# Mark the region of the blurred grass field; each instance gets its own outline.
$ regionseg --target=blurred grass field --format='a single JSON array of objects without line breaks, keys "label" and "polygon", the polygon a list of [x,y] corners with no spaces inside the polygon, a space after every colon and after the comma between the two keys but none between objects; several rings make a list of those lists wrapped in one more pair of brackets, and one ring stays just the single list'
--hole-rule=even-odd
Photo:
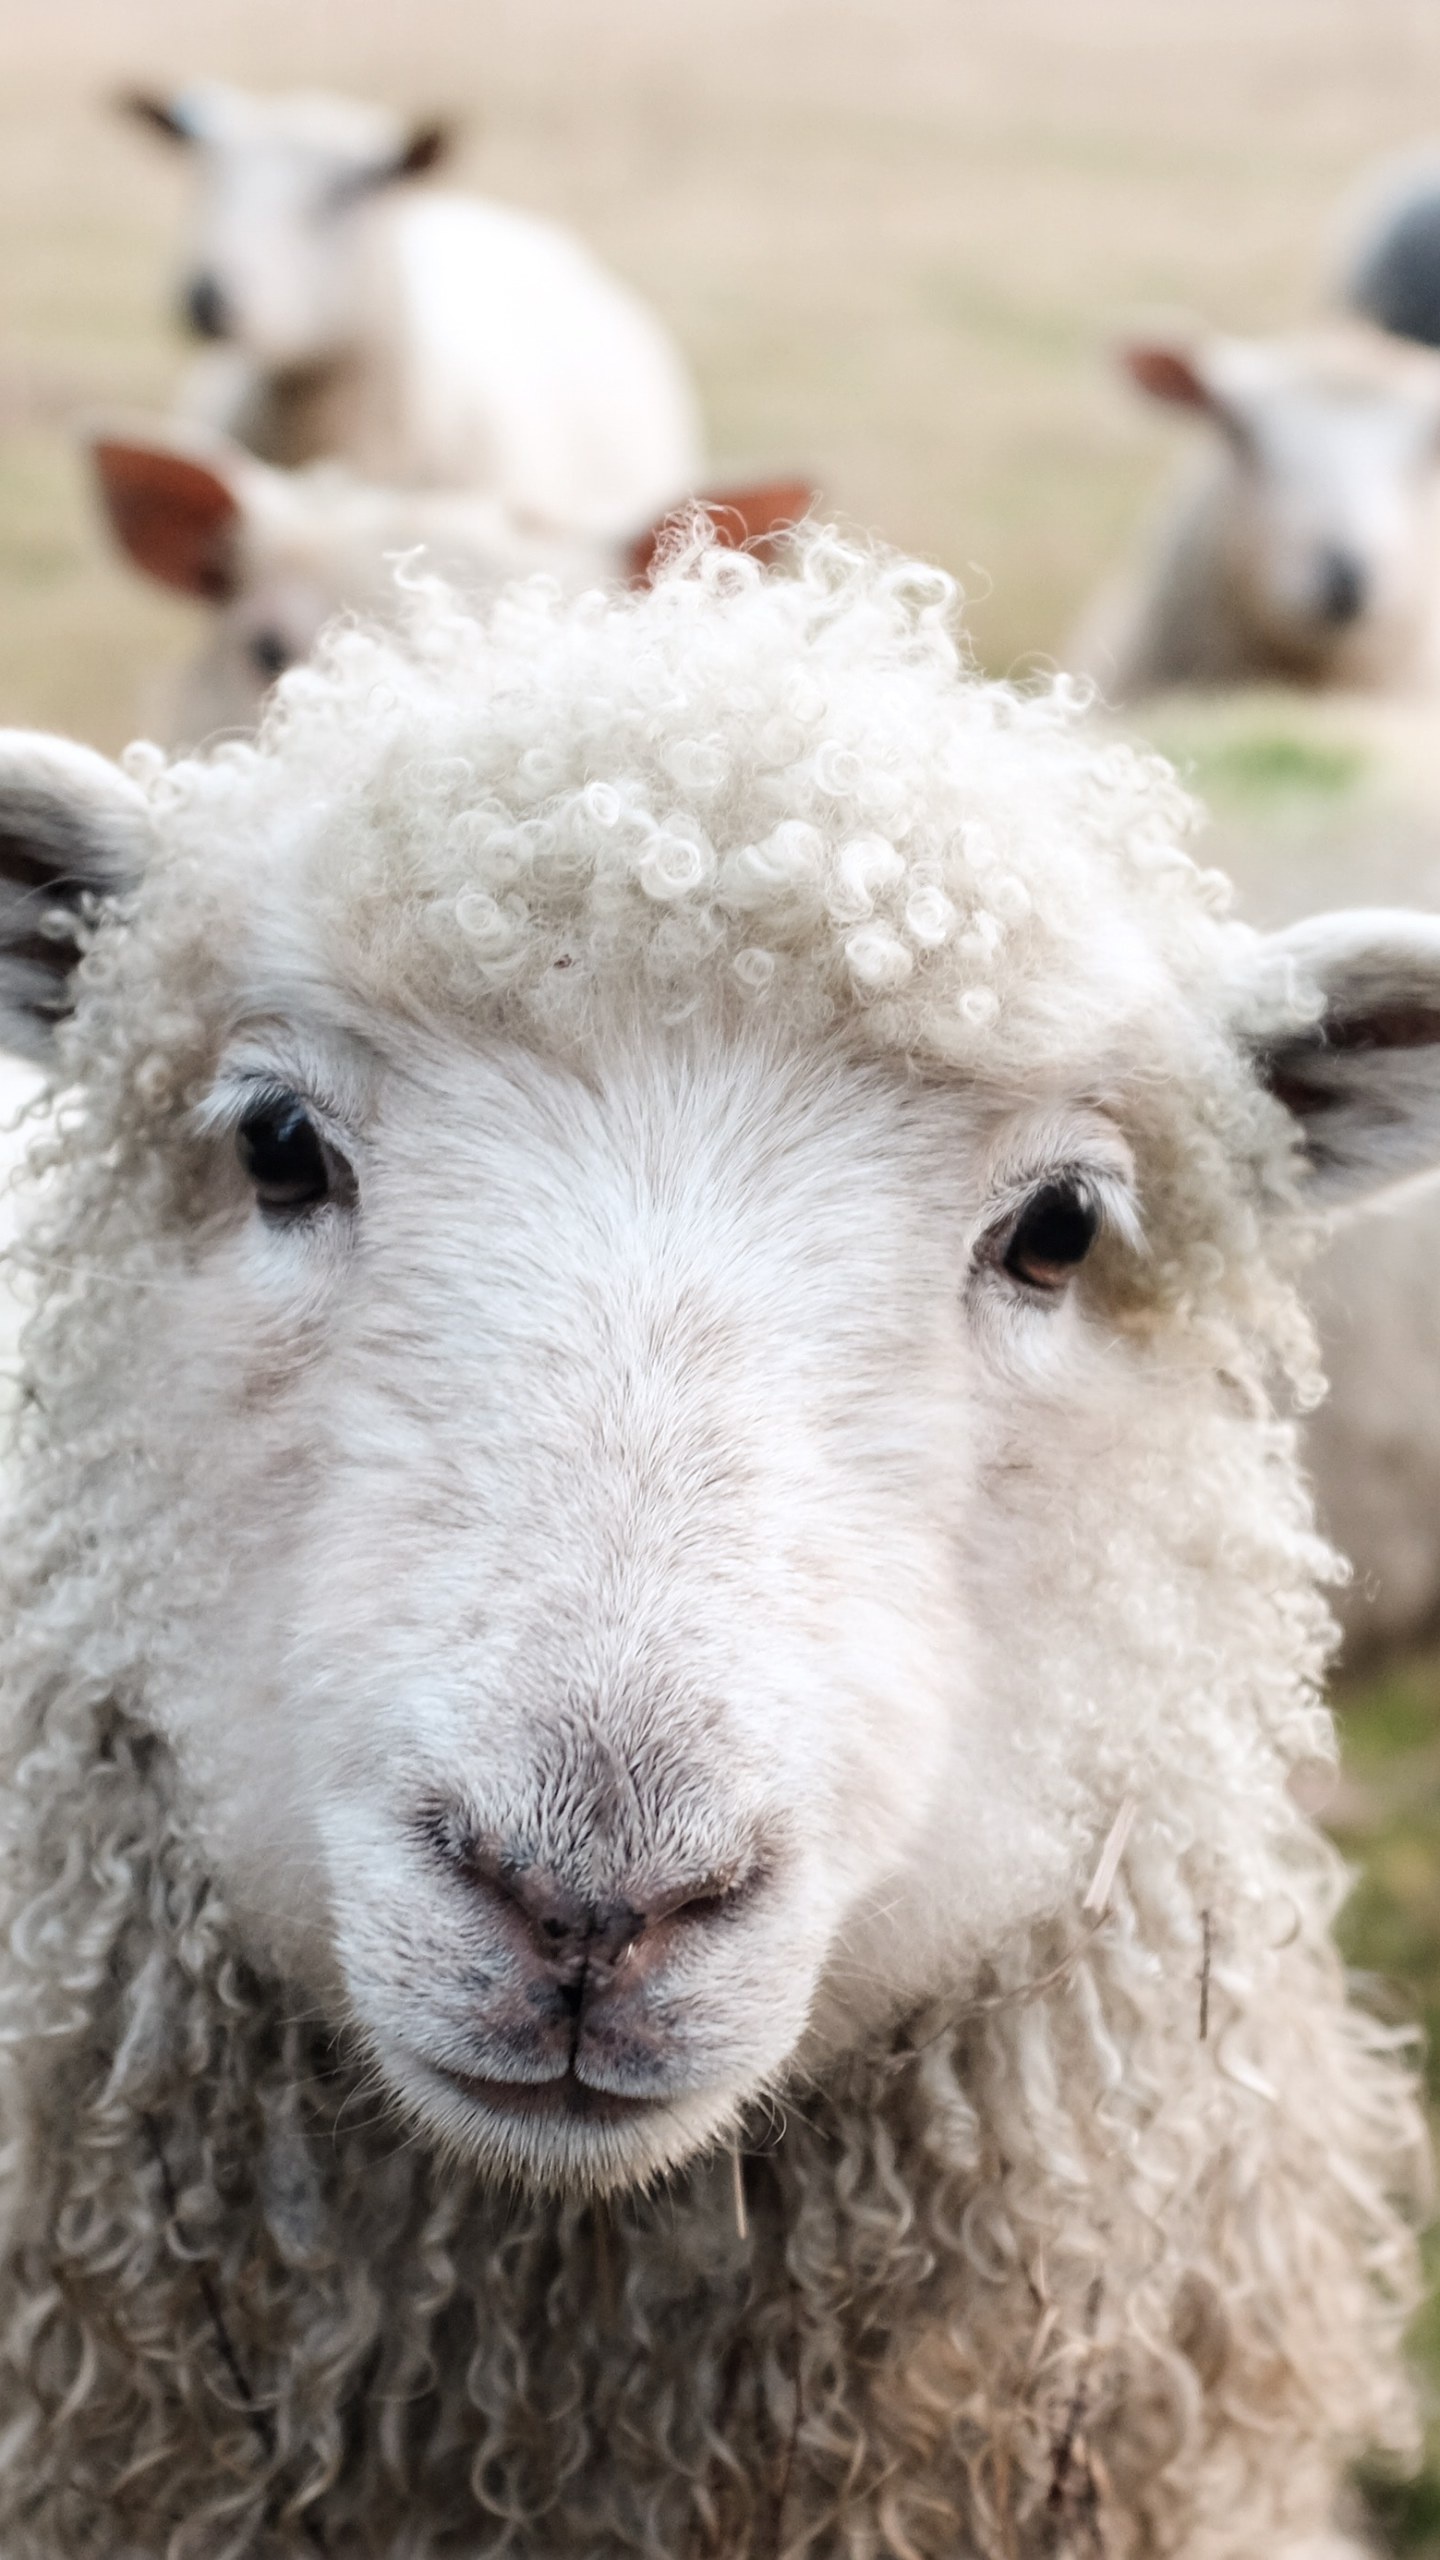
[{"label": "blurred grass field", "polygon": [[1412,140],[1431,100],[1440,125],[1440,11],[1431,0],[690,0],[487,0],[93,0],[6,0],[0,42],[0,717],[60,721],[108,745],[146,716],[157,672],[186,647],[189,615],[131,582],[100,555],[67,427],[84,409],[164,404],[185,360],[167,312],[185,178],[183,158],[105,110],[118,88],[209,73],[265,84],[336,83],[455,116],[464,130],[458,177],[577,224],[667,315],[698,369],[720,469],[807,467],[839,509],[941,559],[966,581],[981,660],[1004,672],[1052,654],[1167,470],[1177,434],[1112,382],[1104,351],[1119,326],[1159,307],[1243,329],[1281,325],[1317,301],[1336,202],[1370,159]]},{"label": "blurred grass field", "polygon": [[[977,655],[992,672],[1025,672],[1058,653],[1086,596],[1152,506],[1179,439],[1111,381],[1104,350],[1120,327],[1159,308],[1246,330],[1283,326],[1317,305],[1339,200],[1367,163],[1440,127],[1440,9],[1435,0],[690,0],[405,0],[8,0],[0,27],[0,721],[58,725],[110,748],[151,719],[167,671],[193,642],[190,611],[142,588],[104,557],[89,514],[72,428],[86,411],[165,405],[185,357],[167,316],[185,168],[104,106],[119,87],[211,74],[264,85],[335,84],[462,119],[461,180],[573,222],[665,312],[698,369],[719,473],[804,467],[841,511],[947,563],[966,584]],[[1337,718],[1324,706],[1262,697],[1242,709],[1163,706],[1153,730],[1214,806],[1211,850],[1242,873],[1257,911],[1283,911],[1302,867],[1314,900],[1440,889],[1440,802],[1429,723]],[[1348,1769],[1335,1819],[1361,1876],[1346,1925],[1353,1962],[1425,2026],[1440,2123],[1440,1652],[1339,1690]],[[1388,2541],[1440,2560],[1440,2310],[1420,2330],[1435,2401],[1431,2460],[1420,2481],[1378,2495]]]}]

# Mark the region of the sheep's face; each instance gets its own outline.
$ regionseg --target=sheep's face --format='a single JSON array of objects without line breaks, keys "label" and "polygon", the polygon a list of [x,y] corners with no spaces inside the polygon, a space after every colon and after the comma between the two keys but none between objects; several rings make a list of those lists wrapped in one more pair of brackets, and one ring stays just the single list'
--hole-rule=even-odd
[{"label": "sheep's face", "polygon": [[329,97],[259,99],[217,84],[199,86],[164,106],[136,100],[143,114],[193,149],[199,182],[182,298],[182,316],[195,335],[233,344],[266,372],[302,371],[325,362],[351,347],[363,324],[370,295],[370,211],[394,182],[430,165],[443,147],[437,127],[423,127],[412,135],[384,111]]},{"label": "sheep's face", "polygon": [[206,645],[183,674],[173,721],[178,737],[195,743],[223,734],[254,731],[271,687],[284,672],[310,657],[321,630],[346,600],[339,580],[328,576],[324,559],[282,556],[248,561],[237,591],[218,611]]},{"label": "sheep's face", "polygon": [[1102,1357],[1080,1274],[1102,1222],[1125,1223],[1128,1157],[1114,1127],[1091,1111],[1023,1121],[832,1048],[810,1053],[694,1032],[639,1035],[564,1066],[518,1048],[457,1046],[390,1073],[371,1056],[268,1033],[231,1051],[205,1111],[216,1220],[198,1264],[168,1301],[160,1357],[183,1450],[216,1452],[204,1495],[226,1522],[225,1592],[186,1635],[166,1710],[232,1889],[256,1928],[356,2023],[383,2080],[445,2142],[526,2175],[608,2182],[644,2176],[718,2134],[808,2050],[846,2042],[982,1957],[997,1935],[1064,1893],[1073,1851],[1064,1755],[1042,1783],[1005,1659],[1014,1581],[998,1614],[973,1542],[976,1484],[1008,1468],[1059,1392],[1083,1409]]},{"label": "sheep's face", "polygon": [[1440,454],[1440,358],[1357,332],[1295,341],[1221,343],[1198,356],[1160,349],[1132,350],[1132,366],[1152,393],[1205,410],[1221,434],[1226,454],[1218,531],[1232,594],[1253,634],[1297,672],[1340,682],[1381,682],[1433,621],[1437,550],[1437,458]]},{"label": "sheep's face", "polygon": [[957,683],[949,645],[888,563],[837,562],[818,536],[792,579],[679,567],[636,603],[508,601],[488,627],[437,609],[415,658],[379,639],[293,681],[267,742],[139,784],[85,749],[0,737],[0,1026],[44,1055],[75,955],[66,906],[148,871],[132,928],[101,940],[69,1051],[81,1081],[43,1266],[62,1277],[33,1341],[28,1544],[64,1685],[143,1713],[174,1746],[185,1829],[288,2008],[352,2032],[381,2084],[437,2140],[497,2169],[580,2186],[644,2180],[919,2006],[1016,1988],[1075,1927],[1099,1851],[1127,1797],[1203,1869],[1202,1806],[1282,1805],[1285,1763],[1316,1734],[1304,1686],[1324,1646],[1311,1535],[1284,1439],[1264,1418],[1263,1361],[1297,1340],[1260,1207],[1286,1197],[1293,1139],[1330,1202],[1433,1167],[1440,1152],[1440,925],[1404,915],[1321,918],[1266,945],[1221,921],[1168,840],[1169,791],[1113,747],[1085,748],[1060,709]]}]

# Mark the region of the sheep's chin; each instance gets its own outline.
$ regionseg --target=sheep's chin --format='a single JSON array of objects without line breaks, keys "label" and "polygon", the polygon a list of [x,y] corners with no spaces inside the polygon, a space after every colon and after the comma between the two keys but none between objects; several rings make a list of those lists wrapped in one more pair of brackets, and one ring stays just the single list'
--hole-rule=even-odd
[{"label": "sheep's chin", "polygon": [[534,2190],[595,2195],[649,2185],[723,2139],[737,2122],[743,2101],[719,2088],[628,2106],[622,2114],[584,2116],[504,2107],[467,2091],[461,2082],[408,2056],[381,2058],[381,2068],[392,2093],[438,2149],[485,2172]]}]

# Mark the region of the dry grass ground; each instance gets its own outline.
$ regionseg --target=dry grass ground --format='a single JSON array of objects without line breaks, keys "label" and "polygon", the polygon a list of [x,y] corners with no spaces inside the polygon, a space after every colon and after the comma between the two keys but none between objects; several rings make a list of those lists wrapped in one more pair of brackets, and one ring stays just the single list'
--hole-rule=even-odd
[{"label": "dry grass ground", "polygon": [[[1440,122],[1440,9],[1435,0],[568,0],[98,0],[7,0],[0,28],[0,720],[57,724],[112,747],[141,722],[191,623],[107,563],[90,521],[69,427],[86,408],[164,404],[183,361],[165,299],[183,192],[183,166],[103,110],[117,86],[213,73],[259,84],[338,84],[466,118],[465,180],[574,222],[665,311],[698,368],[720,468],[810,467],[836,507],[955,568],[970,590],[976,648],[992,670],[1023,668],[1058,650],[1080,604],[1144,513],[1168,468],[1174,433],[1129,403],[1107,375],[1103,349],[1119,325],[1159,306],[1244,329],[1280,326],[1316,303],[1336,204],[1364,164]],[[1274,699],[1218,710],[1165,706],[1153,725],[1215,803],[1213,844],[1278,912],[1304,866],[1320,901],[1440,879],[1430,726]],[[1350,1921],[1355,1958],[1440,2029],[1440,1666],[1424,1660],[1343,1699],[1353,1772],[1339,1806],[1365,1878]],[[1440,2441],[1420,2483],[1383,2499],[1390,2540],[1414,2553],[1440,2554]],[[1440,2318],[1423,2348],[1440,2390]]]}]

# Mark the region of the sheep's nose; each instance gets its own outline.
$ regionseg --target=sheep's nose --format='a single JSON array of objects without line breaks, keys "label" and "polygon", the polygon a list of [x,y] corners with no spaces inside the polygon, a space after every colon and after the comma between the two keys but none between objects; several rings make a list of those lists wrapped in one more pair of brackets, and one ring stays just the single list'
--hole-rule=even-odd
[{"label": "sheep's nose", "polygon": [[212,340],[223,339],[230,334],[230,317],[226,296],[217,281],[211,275],[201,274],[190,281],[183,294],[184,322],[195,336]]},{"label": "sheep's nose", "polygon": [[629,1958],[637,1972],[670,1947],[680,1931],[732,1911],[755,1882],[754,1870],[742,1874],[732,1870],[647,1886],[632,1897],[591,1898],[544,1868],[471,1849],[464,1866],[467,1879],[502,1916],[522,1927],[531,1959],[562,1985],[600,1982]]},{"label": "sheep's nose", "polygon": [[1335,547],[1322,553],[1320,566],[1319,601],[1321,616],[1327,623],[1340,627],[1356,620],[1366,607],[1368,582],[1364,566],[1353,554]]},{"label": "sheep's nose", "polygon": [[533,1868],[507,1874],[502,1869],[480,1880],[504,1896],[520,1915],[534,1950],[548,1969],[564,1972],[578,1962],[613,1963],[646,1929],[647,1915],[625,1900],[592,1901],[585,1899],[543,1870]]}]

